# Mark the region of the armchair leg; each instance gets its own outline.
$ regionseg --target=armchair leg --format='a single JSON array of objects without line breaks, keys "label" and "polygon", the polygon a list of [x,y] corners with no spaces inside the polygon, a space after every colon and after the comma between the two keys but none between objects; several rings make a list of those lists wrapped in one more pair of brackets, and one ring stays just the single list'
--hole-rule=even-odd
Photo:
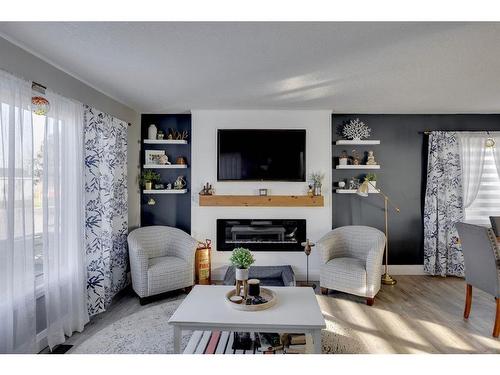
[{"label": "armchair leg", "polygon": [[471,309],[472,297],[472,285],[468,284],[466,286],[466,296],[464,314],[464,319],[468,319],[470,314]]},{"label": "armchair leg", "polygon": [[500,299],[498,298],[496,298],[496,314],[494,327],[493,332],[493,337],[498,338],[500,334]]},{"label": "armchair leg", "polygon": [[375,297],[371,298],[366,298],[366,303],[368,306],[372,306],[374,304],[375,298]]},{"label": "armchair leg", "polygon": [[329,290],[327,289],[329,288],[320,287],[320,291],[322,295],[327,295]]}]

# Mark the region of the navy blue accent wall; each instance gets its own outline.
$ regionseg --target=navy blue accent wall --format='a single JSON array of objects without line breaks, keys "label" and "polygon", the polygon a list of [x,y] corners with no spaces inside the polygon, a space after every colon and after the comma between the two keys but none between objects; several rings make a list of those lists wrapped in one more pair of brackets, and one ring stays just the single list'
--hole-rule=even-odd
[{"label": "navy blue accent wall", "polygon": [[[190,167],[191,159],[191,114],[142,114],[141,119],[141,172],[144,164],[144,150],[149,149],[165,150],[171,162],[174,163],[178,156],[183,156],[187,161],[188,169],[160,169],[154,170],[161,175],[162,183],[173,183],[179,175],[184,176],[187,183],[188,193],[184,194],[162,194],[148,195],[142,194],[142,186],[141,189],[141,226],[162,225],[176,227],[190,233],[191,229],[191,203],[190,199],[191,183],[191,171]],[[163,130],[166,137],[169,128],[181,131],[187,130],[189,136],[187,145],[159,144],[144,144],[143,140],[148,138],[148,128],[150,124],[155,124],[159,130]],[[146,203],[151,196],[156,200],[156,205],[150,206]]]},{"label": "navy blue accent wall", "polygon": [[[371,138],[382,140],[380,145],[356,147],[358,151],[373,150],[377,161],[382,165],[380,171],[374,170],[378,177],[377,187],[381,187],[393,201],[400,206],[401,213],[396,213],[392,209],[389,218],[390,264],[423,264],[423,195],[425,191],[425,181],[427,162],[427,151],[428,137],[421,133],[425,130],[485,130],[500,131],[500,115],[481,114],[475,115],[396,115],[338,114],[332,116],[332,140],[341,139],[336,130],[345,121],[358,118],[372,129]],[[332,203],[333,227],[356,224],[372,226],[384,231],[383,198],[375,193],[366,198],[348,194],[333,194]],[[333,182],[356,175],[360,175],[362,171],[344,170],[333,169]],[[354,147],[338,146],[333,145],[333,158],[338,157],[342,150],[347,150],[349,155]],[[335,168],[335,161],[332,159],[332,167]]]}]

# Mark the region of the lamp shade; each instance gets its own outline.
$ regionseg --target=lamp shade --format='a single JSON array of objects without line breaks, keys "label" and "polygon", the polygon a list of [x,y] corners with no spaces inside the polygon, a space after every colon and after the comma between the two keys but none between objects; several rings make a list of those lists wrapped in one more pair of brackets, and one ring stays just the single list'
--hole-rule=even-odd
[{"label": "lamp shade", "polygon": [[368,180],[365,179],[365,180],[358,188],[356,192],[359,196],[366,197],[368,196],[369,187],[369,183]]}]

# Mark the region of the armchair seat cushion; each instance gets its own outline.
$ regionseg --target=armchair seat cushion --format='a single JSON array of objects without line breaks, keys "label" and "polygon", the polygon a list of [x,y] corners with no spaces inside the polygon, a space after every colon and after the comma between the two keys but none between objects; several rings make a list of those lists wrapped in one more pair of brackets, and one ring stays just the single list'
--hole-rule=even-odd
[{"label": "armchair seat cushion", "polygon": [[365,296],[367,287],[367,275],[365,265],[365,261],[354,258],[346,257],[338,257],[330,260],[321,267],[321,277],[322,285],[328,285],[329,288],[361,296]]},{"label": "armchair seat cushion", "polygon": [[179,289],[191,285],[192,281],[191,270],[191,266],[184,260],[178,257],[170,256],[162,256],[149,259],[148,270],[148,295],[153,295],[165,292],[171,290]]}]

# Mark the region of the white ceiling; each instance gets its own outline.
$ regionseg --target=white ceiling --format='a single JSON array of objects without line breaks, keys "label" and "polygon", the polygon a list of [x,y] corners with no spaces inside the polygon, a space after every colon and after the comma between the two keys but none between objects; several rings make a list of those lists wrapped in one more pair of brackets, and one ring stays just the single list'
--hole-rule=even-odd
[{"label": "white ceiling", "polygon": [[500,23],[275,23],[108,23],[60,23],[0,22],[0,33],[15,43],[97,89],[140,112],[181,112],[193,109],[330,109],[337,113],[500,113]]}]

